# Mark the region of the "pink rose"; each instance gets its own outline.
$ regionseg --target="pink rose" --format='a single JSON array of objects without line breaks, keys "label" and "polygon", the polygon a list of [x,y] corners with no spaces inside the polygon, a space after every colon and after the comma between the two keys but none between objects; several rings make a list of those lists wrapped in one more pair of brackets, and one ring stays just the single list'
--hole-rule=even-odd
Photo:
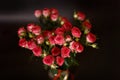
[{"label": "pink rose", "polygon": [[41,47],[38,47],[38,46],[34,48],[33,47],[32,51],[34,55],[38,57],[41,56],[42,52],[42,51]]},{"label": "pink rose", "polygon": [[61,45],[63,45],[65,43],[64,36],[62,35],[56,35],[55,39],[54,39],[56,44]]},{"label": "pink rose", "polygon": [[79,21],[80,19],[82,22],[85,18],[86,17],[84,13],[81,12],[77,12],[77,17]]},{"label": "pink rose", "polygon": [[52,48],[51,52],[53,56],[58,56],[60,53],[60,48],[59,48],[55,46],[55,47]]},{"label": "pink rose", "polygon": [[79,46],[77,47],[76,48],[76,52],[80,53],[83,52],[84,48],[79,42]]},{"label": "pink rose", "polygon": [[27,42],[25,38],[21,38],[19,41],[19,46],[26,48],[27,46]]},{"label": "pink rose", "polygon": [[48,39],[51,35],[52,37],[52,32],[47,30],[46,29],[43,33],[44,37],[48,37]]},{"label": "pink rose", "polygon": [[29,40],[31,41],[28,41],[27,46],[28,44],[28,49],[32,50],[33,49],[38,46],[36,44],[33,40]]},{"label": "pink rose", "polygon": [[36,38],[38,44],[42,44],[44,42],[44,38],[43,35],[38,35]]},{"label": "pink rose", "polygon": [[51,9],[51,14],[57,13],[58,15],[58,10],[54,8]]},{"label": "pink rose", "polygon": [[32,23],[27,25],[27,30],[30,32],[32,32],[32,30],[35,26],[36,25]]},{"label": "pink rose", "polygon": [[80,38],[81,34],[82,34],[79,28],[75,27],[73,27],[71,31],[73,36],[79,38]]},{"label": "pink rose", "polygon": [[92,33],[88,33],[86,36],[86,38],[87,42],[92,43],[94,43],[96,40],[96,36]]},{"label": "pink rose", "polygon": [[58,27],[57,29],[56,27],[55,33],[58,34],[63,35],[64,34],[64,30],[63,27]]},{"label": "pink rose", "polygon": [[70,57],[70,49],[68,47],[64,46],[61,48],[61,55],[63,58]]},{"label": "pink rose", "polygon": [[73,25],[69,22],[66,22],[61,26],[67,31],[71,30],[72,26]]},{"label": "pink rose", "polygon": [[39,18],[42,14],[41,10],[35,10],[35,11],[34,13],[35,17]]},{"label": "pink rose", "polygon": [[88,21],[84,21],[83,24],[84,27],[88,29],[91,29],[92,27],[91,23]]},{"label": "pink rose", "polygon": [[50,36],[49,39],[49,41],[51,45],[55,45],[55,40],[54,42],[55,36]]},{"label": "pink rose", "polygon": [[56,59],[57,64],[60,66],[62,66],[64,62],[64,58],[63,58],[59,56],[57,56]]},{"label": "pink rose", "polygon": [[50,17],[52,21],[57,21],[58,17],[58,14],[56,13],[52,14],[51,13]]},{"label": "pink rose", "polygon": [[71,36],[70,35],[66,35],[66,39],[64,39],[68,42],[72,40]]},{"label": "pink rose", "polygon": [[41,32],[41,27],[37,25],[32,28],[32,33],[36,35],[39,35]]},{"label": "pink rose", "polygon": [[48,17],[50,14],[50,10],[48,8],[44,8],[42,12],[42,13],[44,17]]},{"label": "pink rose", "polygon": [[23,27],[22,27],[18,29],[18,36],[24,36],[26,32],[25,28]]},{"label": "pink rose", "polygon": [[54,62],[54,57],[52,55],[48,55],[43,58],[43,63],[49,66],[53,64]]}]

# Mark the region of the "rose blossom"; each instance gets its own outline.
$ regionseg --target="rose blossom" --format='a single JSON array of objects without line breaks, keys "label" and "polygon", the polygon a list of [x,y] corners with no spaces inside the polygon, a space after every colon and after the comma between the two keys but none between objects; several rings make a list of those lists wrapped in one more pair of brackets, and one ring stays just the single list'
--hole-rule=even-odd
[{"label": "rose blossom", "polygon": [[76,48],[76,52],[80,53],[83,52],[84,48],[79,42],[79,46]]},{"label": "rose blossom", "polygon": [[55,39],[54,39],[56,44],[61,45],[63,45],[65,41],[64,40],[64,36],[62,35],[56,35]]},{"label": "rose blossom", "polygon": [[27,25],[27,30],[30,32],[32,32],[32,30],[35,26],[35,24],[31,23]]},{"label": "rose blossom", "polygon": [[24,36],[26,31],[24,27],[22,27],[18,29],[18,36]]},{"label": "rose blossom", "polygon": [[81,12],[77,12],[77,17],[79,21],[80,19],[82,22],[85,18],[86,17],[84,13]]},{"label": "rose blossom", "polygon": [[42,52],[42,51],[41,47],[38,46],[33,49],[32,50],[33,54],[38,57],[41,56]]},{"label": "rose blossom", "polygon": [[69,22],[66,22],[61,26],[67,31],[71,30],[72,26],[73,25]]},{"label": "rose blossom", "polygon": [[46,29],[43,33],[44,37],[48,37],[48,39],[51,35],[52,37],[52,32],[47,30]]},{"label": "rose blossom", "polygon": [[58,15],[58,10],[54,8],[52,8],[51,10],[50,8],[51,14],[57,13]]},{"label": "rose blossom", "polygon": [[28,49],[32,50],[33,49],[38,46],[36,44],[33,40],[29,40],[31,41],[28,41],[27,46],[28,44]]},{"label": "rose blossom", "polygon": [[88,21],[84,21],[83,24],[84,27],[88,29],[91,29],[92,27],[91,23]]},{"label": "rose blossom", "polygon": [[50,10],[48,8],[44,8],[42,12],[42,13],[44,17],[48,17],[50,14]]},{"label": "rose blossom", "polygon": [[57,21],[58,17],[58,14],[56,13],[52,14],[51,13],[50,17],[52,21]]},{"label": "rose blossom", "polygon": [[59,48],[55,46],[55,47],[52,48],[51,52],[53,56],[58,56],[60,53],[60,48]]},{"label": "rose blossom", "polygon": [[27,42],[25,38],[21,38],[19,41],[19,46],[26,48],[27,46]]},{"label": "rose blossom", "polygon": [[64,46],[61,48],[61,55],[63,58],[70,57],[70,49],[68,47]]},{"label": "rose blossom", "polygon": [[82,34],[79,28],[75,27],[73,27],[71,31],[73,36],[79,38],[80,38],[81,34]]},{"label": "rose blossom", "polygon": [[71,36],[70,35],[66,35],[66,39],[64,39],[68,42],[72,40]]},{"label": "rose blossom", "polygon": [[64,62],[64,58],[63,58],[59,56],[57,56],[56,59],[57,64],[60,66],[62,66]]},{"label": "rose blossom", "polygon": [[34,35],[39,35],[41,32],[41,27],[37,25],[32,28],[32,33],[36,34]]},{"label": "rose blossom", "polygon": [[39,18],[40,17],[42,13],[41,10],[35,10],[34,14],[35,16],[35,17]]},{"label": "rose blossom", "polygon": [[43,35],[38,35],[36,38],[38,44],[42,44],[44,42],[44,38]]},{"label": "rose blossom", "polygon": [[48,55],[43,58],[43,63],[49,66],[53,64],[54,62],[54,57],[52,55]]},{"label": "rose blossom", "polygon": [[87,42],[92,43],[94,43],[96,40],[96,36],[92,33],[91,32],[87,34],[86,37]]},{"label": "rose blossom", "polygon": [[64,34],[64,30],[63,27],[58,27],[55,31],[56,35],[57,34],[63,35]]},{"label": "rose blossom", "polygon": [[55,40],[54,42],[55,36],[50,36],[49,39],[49,41],[51,45],[55,45]]}]

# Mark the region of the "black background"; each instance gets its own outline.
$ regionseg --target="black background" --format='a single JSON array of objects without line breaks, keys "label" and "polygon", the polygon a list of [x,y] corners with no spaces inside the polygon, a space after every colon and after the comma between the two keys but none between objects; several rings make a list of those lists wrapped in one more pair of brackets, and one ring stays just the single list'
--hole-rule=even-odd
[{"label": "black background", "polygon": [[38,80],[49,80],[47,73],[48,72],[44,70],[43,67],[42,63],[36,61],[31,59],[30,57],[30,53],[24,49],[18,46],[18,42],[19,38],[17,36],[17,30],[20,26],[25,25],[32,22],[37,22],[37,20],[34,16],[33,14],[35,9],[52,8],[57,8],[59,11],[61,15],[66,16],[70,21],[72,18],[72,16],[74,9],[79,10],[85,13],[90,20],[93,25],[93,30],[95,34],[99,37],[99,40],[97,41],[99,44],[100,49],[96,50],[91,48],[85,49],[88,51],[86,51],[82,54],[80,54],[79,58],[80,62],[80,66],[79,67],[75,69],[75,75],[76,79],[74,80],[89,80],[87,79],[94,80],[120,80],[120,64],[119,59],[120,55],[120,51],[119,43],[120,45],[119,39],[120,41],[119,34],[119,29],[120,29],[118,25],[120,20],[119,19],[120,5],[119,1],[115,0],[86,0],[4,0],[0,1],[0,76],[1,80],[8,79],[16,79],[16,80],[20,79],[25,80],[23,79],[29,80],[27,79]]}]

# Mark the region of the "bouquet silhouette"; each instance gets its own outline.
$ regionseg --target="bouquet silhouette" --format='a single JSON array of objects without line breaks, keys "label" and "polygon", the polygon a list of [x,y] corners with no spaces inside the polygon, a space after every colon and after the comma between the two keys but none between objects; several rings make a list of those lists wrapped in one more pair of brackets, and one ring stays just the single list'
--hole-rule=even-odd
[{"label": "bouquet silhouette", "polygon": [[94,48],[97,48],[97,46],[95,42],[96,40],[96,35],[94,35],[91,31],[92,26],[90,22],[87,18],[85,14],[79,11],[75,11],[73,15],[73,22],[71,23],[67,18],[60,15],[57,9],[51,8],[53,9],[44,8],[46,9],[40,10],[35,10],[34,14],[35,16],[39,21],[39,23],[31,23],[27,25],[24,27],[20,27],[18,30],[19,42],[19,46],[31,50],[34,56],[38,58],[41,58],[43,63],[44,64],[46,69],[48,69],[50,73],[49,74],[52,78],[54,80],[67,80],[69,77],[69,68],[75,65],[78,65],[78,61],[76,59],[77,54],[81,54],[85,49],[85,47],[90,46]]}]

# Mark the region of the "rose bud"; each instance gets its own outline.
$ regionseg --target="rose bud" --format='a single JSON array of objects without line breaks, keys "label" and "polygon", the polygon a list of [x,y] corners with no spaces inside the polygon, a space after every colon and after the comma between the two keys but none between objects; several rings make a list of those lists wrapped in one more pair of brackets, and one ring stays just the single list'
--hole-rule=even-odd
[{"label": "rose bud", "polygon": [[84,28],[85,27],[87,29],[91,29],[92,27],[91,23],[90,22],[86,20],[86,22],[85,20],[82,24]]},{"label": "rose bud", "polygon": [[35,47],[36,48],[32,49],[32,51],[34,55],[35,56],[39,57],[40,55],[41,57],[42,51],[41,47],[37,47],[39,46]]},{"label": "rose bud", "polygon": [[68,22],[67,18],[65,17],[61,17],[61,25],[62,25],[67,22]]},{"label": "rose bud", "polygon": [[35,10],[35,11],[34,13],[35,17],[39,18],[42,14],[41,10]]},{"label": "rose bud", "polygon": [[37,25],[32,28],[32,33],[36,35],[40,35],[41,31],[41,27]]},{"label": "rose bud", "polygon": [[64,39],[68,42],[72,40],[71,36],[70,35],[66,35],[66,39]]},{"label": "rose bud", "polygon": [[55,43],[59,45],[63,45],[65,43],[64,36],[62,35],[57,35],[54,40],[55,40]]},{"label": "rose bud", "polygon": [[64,58],[70,57],[70,49],[68,47],[64,46],[61,48],[61,56]]},{"label": "rose bud", "polygon": [[86,41],[90,43],[94,43],[96,40],[96,36],[92,33],[88,33],[86,36]]},{"label": "rose bud", "polygon": [[36,38],[38,44],[42,44],[44,41],[44,37],[42,35],[38,35]]},{"label": "rose bud", "polygon": [[59,48],[55,46],[55,47],[52,48],[51,52],[53,56],[58,56],[59,55],[61,50],[59,49],[61,48]]},{"label": "rose bud", "polygon": [[50,35],[49,40],[50,45],[55,45],[55,40],[54,42],[55,36],[51,36]]},{"label": "rose bud", "polygon": [[43,58],[43,63],[49,66],[53,64],[54,62],[54,57],[52,55],[48,55]]},{"label": "rose bud", "polygon": [[79,28],[75,27],[73,27],[71,31],[73,36],[77,38],[80,38],[81,34],[82,34]]},{"label": "rose bud", "polygon": [[57,56],[56,59],[57,64],[60,66],[62,66],[64,62],[64,58],[63,58],[59,56]]},{"label": "rose bud", "polygon": [[27,46],[27,42],[25,38],[21,38],[19,41],[19,46],[26,48]]},{"label": "rose bud", "polygon": [[86,17],[84,13],[80,12],[77,12],[77,19],[81,21],[83,21],[85,18]]},{"label": "rose bud", "polygon": [[63,35],[65,30],[64,29],[63,27],[58,27],[57,29],[56,27],[55,34],[58,34]]},{"label": "rose bud", "polygon": [[22,27],[18,29],[18,36],[25,36],[26,31],[24,27]]},{"label": "rose bud", "polygon": [[29,40],[31,41],[28,41],[27,46],[28,44],[28,49],[32,50],[33,49],[38,46],[36,44],[33,40]]},{"label": "rose bud", "polygon": [[27,30],[30,32],[32,32],[32,30],[35,26],[36,25],[32,23],[27,25]]},{"label": "rose bud", "polygon": [[51,9],[51,14],[57,13],[58,15],[58,10],[54,8]]},{"label": "rose bud", "polygon": [[48,17],[50,14],[50,10],[48,8],[44,8],[46,9],[43,9],[42,13],[44,17]]},{"label": "rose bud", "polygon": [[56,13],[52,14],[51,13],[50,17],[52,21],[57,21],[58,17],[58,14]]}]

